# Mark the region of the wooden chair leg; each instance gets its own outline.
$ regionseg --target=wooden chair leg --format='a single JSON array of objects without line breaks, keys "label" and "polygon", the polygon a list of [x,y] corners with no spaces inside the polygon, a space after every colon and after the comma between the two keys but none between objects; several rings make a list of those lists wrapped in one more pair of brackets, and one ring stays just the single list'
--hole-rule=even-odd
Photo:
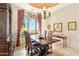
[{"label": "wooden chair leg", "polygon": [[31,49],[31,57],[32,55],[32,47]]},{"label": "wooden chair leg", "polygon": [[29,56],[29,48],[27,49],[28,51],[27,50],[28,54]]}]

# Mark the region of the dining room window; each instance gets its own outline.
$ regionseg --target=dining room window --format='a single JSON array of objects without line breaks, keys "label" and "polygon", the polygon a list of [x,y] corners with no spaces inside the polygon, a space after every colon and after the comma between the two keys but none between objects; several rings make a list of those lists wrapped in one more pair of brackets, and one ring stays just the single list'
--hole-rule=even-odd
[{"label": "dining room window", "polygon": [[25,30],[28,30],[30,34],[34,34],[37,33],[37,26],[38,28],[37,23],[35,19],[31,19],[26,16],[24,16],[23,25],[25,28]]}]

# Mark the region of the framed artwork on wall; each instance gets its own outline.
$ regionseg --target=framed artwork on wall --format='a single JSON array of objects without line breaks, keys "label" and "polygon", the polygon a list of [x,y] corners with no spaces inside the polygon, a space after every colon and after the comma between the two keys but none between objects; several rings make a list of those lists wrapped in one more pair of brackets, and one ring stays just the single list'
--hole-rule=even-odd
[{"label": "framed artwork on wall", "polygon": [[76,30],[77,29],[76,26],[76,21],[70,21],[72,22],[68,22],[68,30]]},{"label": "framed artwork on wall", "polygon": [[53,27],[54,32],[62,32],[62,23],[55,23],[54,22]]}]

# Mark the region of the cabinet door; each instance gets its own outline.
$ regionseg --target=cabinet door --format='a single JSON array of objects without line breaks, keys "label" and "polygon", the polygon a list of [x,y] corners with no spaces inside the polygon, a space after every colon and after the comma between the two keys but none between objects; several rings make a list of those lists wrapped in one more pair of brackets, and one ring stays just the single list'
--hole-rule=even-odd
[{"label": "cabinet door", "polygon": [[[6,35],[7,27],[7,10],[1,7],[1,3],[0,5],[0,39],[6,39]],[[6,5],[6,7],[7,7],[7,6]]]},{"label": "cabinet door", "polygon": [[6,38],[6,32],[7,24],[6,26],[7,23],[6,18],[6,14],[5,16],[6,13],[3,14],[0,14],[0,37],[1,39]]}]

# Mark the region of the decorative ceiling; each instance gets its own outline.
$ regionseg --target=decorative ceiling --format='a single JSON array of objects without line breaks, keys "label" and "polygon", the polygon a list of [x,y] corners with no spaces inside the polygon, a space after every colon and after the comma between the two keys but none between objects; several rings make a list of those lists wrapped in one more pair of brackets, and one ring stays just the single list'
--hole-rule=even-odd
[{"label": "decorative ceiling", "polygon": [[52,7],[53,7],[59,4],[60,3],[29,3],[31,6],[37,8],[42,9],[47,8],[45,9]]}]

